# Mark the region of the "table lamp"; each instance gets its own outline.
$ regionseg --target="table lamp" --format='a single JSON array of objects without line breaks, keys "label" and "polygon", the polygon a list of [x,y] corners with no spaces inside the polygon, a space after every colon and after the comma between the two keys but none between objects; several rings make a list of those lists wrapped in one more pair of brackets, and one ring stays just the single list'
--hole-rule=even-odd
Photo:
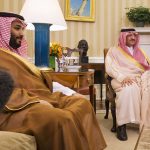
[{"label": "table lamp", "polygon": [[[26,22],[28,23],[32,23],[33,25],[29,27],[31,29],[35,28],[35,65],[41,68],[50,66],[49,65],[49,48],[50,38],[50,34],[49,30],[52,31],[64,30],[68,28],[67,27],[65,20],[58,2],[58,0],[25,0],[25,2],[21,11],[20,14],[21,15],[24,17]],[[28,29],[28,25],[27,28]]]}]

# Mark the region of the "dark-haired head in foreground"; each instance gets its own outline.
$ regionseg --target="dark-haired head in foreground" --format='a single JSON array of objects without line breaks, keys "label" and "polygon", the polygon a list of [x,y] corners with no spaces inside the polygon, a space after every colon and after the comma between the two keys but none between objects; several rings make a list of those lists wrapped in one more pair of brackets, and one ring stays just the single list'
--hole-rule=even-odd
[{"label": "dark-haired head in foreground", "polygon": [[14,86],[14,82],[10,74],[7,72],[3,70],[0,70],[0,110],[2,109],[9,99],[9,98],[12,93]]}]

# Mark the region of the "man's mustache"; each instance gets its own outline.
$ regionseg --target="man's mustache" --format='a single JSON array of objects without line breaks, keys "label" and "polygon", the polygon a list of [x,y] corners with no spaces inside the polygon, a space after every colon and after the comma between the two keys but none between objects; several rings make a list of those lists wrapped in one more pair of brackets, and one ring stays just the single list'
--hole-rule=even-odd
[{"label": "man's mustache", "polygon": [[137,41],[135,39],[131,39],[130,41]]},{"label": "man's mustache", "polygon": [[21,36],[16,37],[16,39],[18,39],[22,40],[23,38],[22,34]]}]

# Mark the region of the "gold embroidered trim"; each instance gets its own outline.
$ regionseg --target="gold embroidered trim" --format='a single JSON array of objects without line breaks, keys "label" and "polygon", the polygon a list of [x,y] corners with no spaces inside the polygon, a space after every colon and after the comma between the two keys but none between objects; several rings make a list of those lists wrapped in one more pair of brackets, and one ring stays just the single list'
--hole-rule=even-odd
[{"label": "gold embroidered trim", "polygon": [[143,54],[150,65],[150,60],[148,56],[144,51],[145,50],[140,49],[140,50]]},{"label": "gold embroidered trim", "polygon": [[28,106],[29,105],[36,103],[41,103],[38,101],[33,101],[35,102],[30,102],[19,108],[11,108],[6,105],[5,106],[8,110],[17,111],[22,109]]},{"label": "gold embroidered trim", "polygon": [[123,54],[124,55],[137,66],[144,71],[145,71],[145,68],[137,61],[129,55],[123,50],[122,51],[121,47],[118,47],[118,48]]}]

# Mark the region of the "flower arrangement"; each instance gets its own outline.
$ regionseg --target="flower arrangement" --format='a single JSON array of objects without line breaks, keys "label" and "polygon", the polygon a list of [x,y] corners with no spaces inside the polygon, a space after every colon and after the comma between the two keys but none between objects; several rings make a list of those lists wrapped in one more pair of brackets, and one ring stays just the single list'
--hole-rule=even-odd
[{"label": "flower arrangement", "polygon": [[61,58],[62,56],[63,51],[63,47],[58,43],[50,43],[50,56],[54,56],[58,58]]}]

